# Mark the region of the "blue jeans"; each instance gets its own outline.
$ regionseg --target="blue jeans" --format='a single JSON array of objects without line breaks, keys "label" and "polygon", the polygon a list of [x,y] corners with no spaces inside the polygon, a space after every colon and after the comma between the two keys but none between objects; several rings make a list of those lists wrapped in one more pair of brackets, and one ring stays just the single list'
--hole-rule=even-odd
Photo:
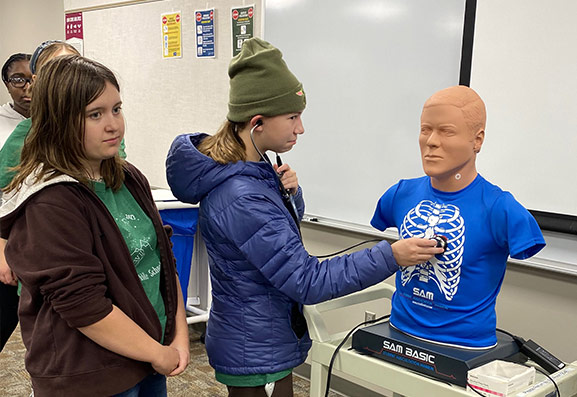
[{"label": "blue jeans", "polygon": [[151,375],[150,375],[145,378],[133,387],[126,391],[115,395],[113,397],[167,397],[166,376],[156,373]]}]

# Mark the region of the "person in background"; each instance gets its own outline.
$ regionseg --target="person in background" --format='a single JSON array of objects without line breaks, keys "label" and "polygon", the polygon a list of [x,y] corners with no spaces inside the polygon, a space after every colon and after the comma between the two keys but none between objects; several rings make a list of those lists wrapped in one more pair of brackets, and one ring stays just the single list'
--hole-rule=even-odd
[{"label": "person in background", "polygon": [[96,62],[76,55],[57,57],[46,63],[35,80],[31,114],[32,126],[22,150],[18,173],[4,191],[4,204],[0,209],[0,234],[7,242],[4,255],[22,286],[19,312],[22,337],[26,350],[26,368],[30,375],[35,396],[167,396],[165,375],[177,375],[185,369],[189,360],[189,344],[185,310],[167,230],[163,226],[146,179],[136,168],[121,158],[118,153],[125,127],[118,82],[111,70]]},{"label": "person in background", "polygon": [[[2,79],[13,101],[0,107],[0,145],[2,145],[17,125],[22,121],[29,117],[30,97],[27,89],[31,83],[32,75],[29,66],[30,54],[17,53],[10,56],[3,66],[1,71]],[[0,259],[0,272],[8,276],[6,278],[0,275],[0,351],[2,351],[6,343],[12,334],[18,323],[18,297],[16,283],[4,261]]]},{"label": "person in background", "polygon": [[372,248],[321,262],[307,252],[301,240],[299,223],[304,211],[303,195],[295,171],[287,164],[271,164],[265,152],[285,153],[293,148],[304,129],[301,118],[306,102],[302,85],[287,67],[279,50],[264,40],[253,38],[244,42],[241,51],[229,65],[230,89],[228,120],[214,136],[199,133],[181,135],[172,143],[167,160],[167,179],[174,195],[183,202],[200,203],[199,226],[208,251],[212,286],[212,302],[206,335],[206,348],[210,363],[215,370],[217,380],[226,385],[230,396],[293,396],[292,369],[304,362],[311,344],[302,312],[302,304],[314,304],[354,292],[382,281],[397,271],[398,267],[420,263],[441,252],[430,239],[409,239],[392,244],[382,241]]},{"label": "person in background", "polygon": [[379,230],[396,227],[401,238],[444,236],[448,245],[444,254],[397,272],[395,293],[392,300],[391,325],[410,335],[429,341],[457,347],[478,349],[489,348],[497,344],[495,302],[504,278],[508,256],[522,260],[533,256],[546,245],[536,220],[512,195],[487,181],[476,171],[476,158],[481,149],[485,136],[486,110],[483,101],[473,89],[465,86],[454,86],[437,92],[426,101],[422,110],[419,140],[422,164],[426,176],[414,179],[402,180],[387,190],[378,202],[371,224]]},{"label": "person in background", "polygon": [[[14,109],[22,109],[25,113],[18,113],[19,117],[9,120],[6,130],[0,131],[0,138],[2,142],[2,148],[0,152],[0,188],[6,187],[12,179],[15,173],[14,168],[18,165],[20,158],[20,152],[25,139],[30,129],[31,124],[29,109],[32,95],[31,90],[33,80],[38,69],[48,60],[56,56],[70,54],[75,54],[79,55],[77,50],[72,46],[66,43],[54,41],[48,41],[43,43],[34,51],[33,55],[17,54],[11,58],[21,59],[8,68],[6,67],[6,81],[4,75],[5,68],[2,71],[2,75],[8,87],[18,85],[12,92],[14,100]],[[0,239],[0,293],[2,294],[0,302],[0,342],[2,347],[10,337],[18,322],[18,299],[17,280],[5,259],[4,252],[5,240]],[[14,96],[19,97],[18,102]],[[4,125],[1,120],[0,124]]]},{"label": "person in background", "polygon": [[0,107],[0,147],[2,146],[10,134],[19,123],[29,117],[30,97],[27,89],[32,80],[32,74],[29,67],[30,54],[17,53],[10,56],[3,66],[1,71],[2,79],[12,99],[12,103],[6,103]]},{"label": "person in background", "polygon": [[[18,164],[20,160],[20,153],[26,137],[30,131],[31,123],[28,112],[25,118],[18,122],[8,134],[7,138],[3,144],[0,153],[0,188],[6,187],[12,179],[15,173],[14,169]],[[70,44],[63,42],[50,40],[43,43],[37,47],[30,59],[30,65],[29,70],[32,74],[28,76],[25,95],[29,103],[32,96],[32,82],[43,64],[56,56],[73,54],[80,55],[76,49]]]}]

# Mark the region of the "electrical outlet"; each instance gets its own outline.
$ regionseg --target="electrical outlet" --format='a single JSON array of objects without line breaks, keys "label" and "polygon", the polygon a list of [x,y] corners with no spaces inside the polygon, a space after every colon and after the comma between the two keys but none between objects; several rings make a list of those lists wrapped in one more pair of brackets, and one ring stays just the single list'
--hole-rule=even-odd
[{"label": "electrical outlet", "polygon": [[368,311],[365,311],[365,322],[375,320],[376,318],[376,314],[372,312]]}]

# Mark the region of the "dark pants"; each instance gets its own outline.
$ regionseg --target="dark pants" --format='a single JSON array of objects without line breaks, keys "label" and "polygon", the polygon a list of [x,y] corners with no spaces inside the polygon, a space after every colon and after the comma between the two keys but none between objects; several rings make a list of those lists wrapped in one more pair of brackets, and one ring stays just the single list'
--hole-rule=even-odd
[{"label": "dark pants", "polygon": [[[228,390],[228,397],[267,397],[264,386],[254,387],[241,387],[227,386]],[[293,388],[292,373],[280,380],[275,382],[275,385],[272,397],[293,397]]]},{"label": "dark pants", "polygon": [[146,377],[136,385],[128,390],[124,392],[115,395],[112,397],[163,397],[167,396],[167,391],[166,376],[156,373]]},{"label": "dark pants", "polygon": [[4,346],[12,334],[18,323],[18,304],[19,298],[17,294],[17,287],[4,284],[0,282],[0,352],[4,347]]}]

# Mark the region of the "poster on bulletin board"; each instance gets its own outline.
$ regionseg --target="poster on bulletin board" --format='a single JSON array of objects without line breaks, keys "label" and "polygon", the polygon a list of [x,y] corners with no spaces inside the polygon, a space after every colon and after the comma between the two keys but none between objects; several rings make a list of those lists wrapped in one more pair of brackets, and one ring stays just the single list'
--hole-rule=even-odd
[{"label": "poster on bulletin board", "polygon": [[67,13],[65,17],[65,38],[66,42],[76,48],[76,49],[82,56],[84,53],[84,40],[83,17],[82,12],[76,12],[72,13]]},{"label": "poster on bulletin board", "polygon": [[163,51],[162,53],[163,59],[177,58],[181,58],[182,53],[181,34],[181,12],[177,12],[173,13],[161,14],[161,23],[162,35]]},{"label": "poster on bulletin board", "polygon": [[195,11],[196,41],[196,54],[197,58],[214,58],[215,54],[215,37],[214,26],[215,8],[205,10],[199,10]]},{"label": "poster on bulletin board", "polygon": [[233,50],[232,55],[234,57],[239,53],[244,41],[252,37],[253,37],[254,27],[254,5],[249,5],[251,6],[235,7],[231,8],[232,36],[232,46]]}]

